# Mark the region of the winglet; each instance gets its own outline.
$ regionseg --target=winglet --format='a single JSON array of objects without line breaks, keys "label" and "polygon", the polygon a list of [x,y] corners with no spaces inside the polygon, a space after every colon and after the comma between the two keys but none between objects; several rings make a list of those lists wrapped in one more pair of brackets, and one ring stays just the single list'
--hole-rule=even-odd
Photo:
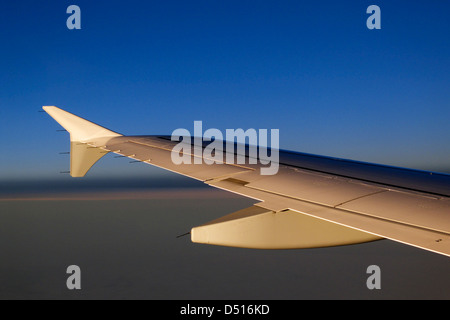
[{"label": "winglet", "polygon": [[43,109],[46,112],[55,120],[70,133],[71,148],[70,157],[70,173],[72,177],[83,177],[96,162],[108,152],[98,148],[93,148],[88,143],[94,139],[103,138],[109,138],[121,136],[122,135],[112,131],[82,118],[54,106],[44,106]]},{"label": "winglet", "polygon": [[121,135],[89,121],[54,106],[44,106],[43,109],[45,111],[55,120],[70,133],[70,141],[87,141],[95,138],[106,137],[110,137],[121,136]]}]

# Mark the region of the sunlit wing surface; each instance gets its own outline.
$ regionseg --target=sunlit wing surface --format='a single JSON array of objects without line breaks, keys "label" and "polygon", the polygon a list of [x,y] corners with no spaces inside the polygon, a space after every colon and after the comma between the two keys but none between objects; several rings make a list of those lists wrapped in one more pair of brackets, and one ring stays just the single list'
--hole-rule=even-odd
[{"label": "sunlit wing surface", "polygon": [[[449,256],[450,252],[450,175],[359,162],[279,150],[279,171],[274,175],[260,175],[261,164],[239,164],[220,162],[208,164],[203,161],[199,164],[175,164],[171,157],[172,150],[179,141],[171,141],[170,136],[125,136],[109,130],[55,107],[44,107],[45,111],[64,127],[70,133],[71,147],[71,176],[83,177],[94,163],[107,153],[111,152],[153,165],[202,181],[211,186],[242,195],[255,200],[254,205],[192,229],[191,238],[193,242],[249,248],[270,249],[284,249],[326,247],[367,242],[385,238]],[[194,145],[189,155],[193,159],[203,154]]]}]

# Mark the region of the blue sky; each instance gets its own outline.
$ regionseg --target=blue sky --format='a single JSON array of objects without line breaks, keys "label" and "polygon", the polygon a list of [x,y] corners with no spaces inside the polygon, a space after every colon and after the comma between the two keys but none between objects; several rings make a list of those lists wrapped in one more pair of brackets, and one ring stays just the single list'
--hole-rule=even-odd
[{"label": "blue sky", "polygon": [[[169,134],[176,128],[193,129],[193,120],[202,120],[205,128],[253,128],[280,129],[280,144],[282,148],[312,153],[401,166],[450,172],[450,26],[449,1],[121,1],[13,1],[0,3],[0,136],[0,179],[59,178],[68,167],[68,158],[57,153],[68,150],[68,134],[55,131],[61,128],[48,115],[36,112],[44,105],[55,105],[123,134]],[[159,170],[108,156],[91,170],[90,176],[112,175],[161,174]],[[371,3],[381,7],[381,30],[368,30],[366,9]],[[81,30],[68,30],[66,7],[76,3],[81,9]]]}]

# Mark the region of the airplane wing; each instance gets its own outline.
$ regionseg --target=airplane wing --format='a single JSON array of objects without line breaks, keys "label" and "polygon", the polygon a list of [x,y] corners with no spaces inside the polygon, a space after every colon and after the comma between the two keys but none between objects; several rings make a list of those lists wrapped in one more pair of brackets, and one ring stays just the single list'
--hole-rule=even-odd
[{"label": "airplane wing", "polygon": [[255,200],[255,205],[191,229],[192,242],[228,246],[263,249],[287,249],[325,247],[360,243],[382,239],[389,239],[444,255],[450,256],[450,175],[381,165],[279,150],[279,171],[273,175],[260,175],[261,163],[235,164],[228,161],[209,163],[205,161],[194,161],[196,157],[205,157],[202,152],[206,146],[193,145],[182,150],[183,154],[192,159],[191,164],[175,164],[170,156],[179,141],[172,141],[170,136],[125,136],[112,131],[53,106],[42,108],[69,132],[71,144],[70,172],[73,177],[81,177],[105,154],[111,152],[175,172],[201,181],[213,187],[236,193]]}]

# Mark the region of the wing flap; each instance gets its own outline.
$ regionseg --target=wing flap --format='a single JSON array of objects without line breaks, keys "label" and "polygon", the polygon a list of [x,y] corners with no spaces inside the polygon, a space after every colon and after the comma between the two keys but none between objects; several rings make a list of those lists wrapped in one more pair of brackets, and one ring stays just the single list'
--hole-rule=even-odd
[{"label": "wing flap", "polygon": [[366,215],[398,222],[444,233],[450,234],[450,200],[434,198],[412,193],[408,193],[391,190],[386,192],[374,194],[347,202],[337,207],[344,210],[361,213]]},{"label": "wing flap", "polygon": [[218,188],[239,194],[260,201],[257,206],[276,212],[279,212],[287,209],[317,218],[346,227],[369,233],[373,235],[389,239],[445,255],[450,256],[450,234],[447,232],[442,232],[416,225],[410,224],[406,221],[397,221],[389,218],[389,213],[384,217],[375,217],[362,212],[356,212],[339,208],[330,207],[318,204],[287,197],[272,193],[247,187],[242,181],[238,182],[231,179],[226,179],[221,181],[215,181],[208,183]]},{"label": "wing flap", "polygon": [[303,170],[288,168],[282,168],[276,176],[268,176],[258,180],[249,182],[246,186],[251,188],[278,194],[285,196],[329,206],[333,207],[351,200],[384,191],[383,188],[360,183],[347,179],[334,177],[330,175]]}]

